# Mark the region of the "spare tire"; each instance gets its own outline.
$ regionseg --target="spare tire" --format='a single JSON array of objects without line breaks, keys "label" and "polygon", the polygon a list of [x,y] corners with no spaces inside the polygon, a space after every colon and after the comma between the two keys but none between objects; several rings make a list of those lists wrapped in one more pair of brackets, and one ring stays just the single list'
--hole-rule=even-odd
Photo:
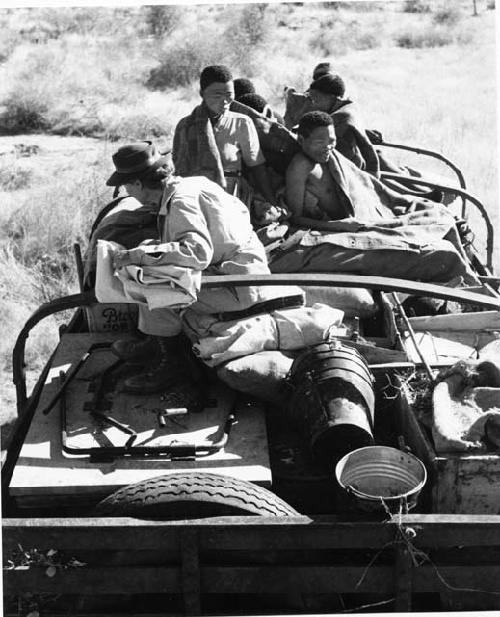
[{"label": "spare tire", "polygon": [[296,516],[300,514],[284,501],[268,490],[246,481],[223,475],[200,472],[178,472],[153,478],[123,487],[100,502],[94,511],[97,516],[127,516],[139,518],[198,518],[210,516],[239,515],[280,516]]}]

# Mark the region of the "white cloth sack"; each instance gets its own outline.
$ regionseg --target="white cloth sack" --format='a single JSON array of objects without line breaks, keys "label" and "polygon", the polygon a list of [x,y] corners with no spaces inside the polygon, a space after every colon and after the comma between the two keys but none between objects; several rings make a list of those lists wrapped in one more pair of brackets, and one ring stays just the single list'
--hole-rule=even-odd
[{"label": "white cloth sack", "polygon": [[201,282],[201,271],[196,271],[191,269],[173,265],[151,266],[144,266],[130,265],[115,271],[113,265],[113,256],[116,251],[125,248],[121,245],[112,241],[99,240],[97,247],[97,261],[95,293],[99,302],[108,303],[133,303],[147,305],[150,310],[160,308],[180,308],[188,306],[196,301]]},{"label": "white cloth sack", "polygon": [[302,307],[279,310],[236,321],[224,322],[219,321],[212,324],[208,334],[192,346],[195,352],[208,366],[216,366],[231,359],[267,350],[294,350],[318,343],[335,334],[335,330],[340,328],[344,314],[343,311],[316,302],[312,307]]}]

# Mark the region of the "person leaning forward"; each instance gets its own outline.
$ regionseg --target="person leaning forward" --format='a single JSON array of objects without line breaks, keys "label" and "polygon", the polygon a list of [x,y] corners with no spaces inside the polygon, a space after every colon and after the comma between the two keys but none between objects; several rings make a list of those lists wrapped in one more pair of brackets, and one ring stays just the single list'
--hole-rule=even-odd
[{"label": "person leaning forward", "polygon": [[[248,210],[242,202],[205,177],[180,178],[174,175],[167,156],[162,156],[151,142],[140,142],[123,146],[112,156],[116,170],[106,182],[111,186],[124,186],[128,194],[144,205],[157,209],[160,239],[147,242],[128,250],[117,250],[114,255],[114,269],[119,270],[131,264],[156,268],[167,265],[213,274],[269,274],[264,248],[252,229]],[[236,322],[240,319],[286,307],[299,306],[304,302],[303,291],[296,287],[258,286],[202,289],[193,304],[182,310],[163,308],[151,310],[144,304],[139,304],[138,329],[156,341],[161,350],[160,359],[154,369],[148,372],[130,377],[125,382],[125,389],[131,392],[144,393],[164,390],[173,382],[188,379],[186,369],[181,366],[179,350],[181,331],[185,332],[193,344],[205,337],[217,337],[219,323]],[[129,358],[150,342],[138,342],[134,350],[124,341],[119,341],[113,348],[118,356]]]}]

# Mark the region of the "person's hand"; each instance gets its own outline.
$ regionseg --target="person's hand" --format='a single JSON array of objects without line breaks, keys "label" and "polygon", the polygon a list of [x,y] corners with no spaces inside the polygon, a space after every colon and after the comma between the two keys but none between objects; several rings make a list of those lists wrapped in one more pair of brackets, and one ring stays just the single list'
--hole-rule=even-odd
[{"label": "person's hand", "polygon": [[289,226],[286,224],[282,224],[275,222],[261,228],[256,232],[259,239],[265,246],[270,243],[277,240],[283,238],[288,230]]},{"label": "person's hand", "polygon": [[117,270],[131,264],[132,262],[129,251],[127,250],[119,250],[114,253],[113,258],[113,266],[115,270]]},{"label": "person's hand", "polygon": [[258,225],[267,225],[272,223],[290,219],[290,212],[285,208],[263,200],[254,200],[252,209],[253,219]]}]

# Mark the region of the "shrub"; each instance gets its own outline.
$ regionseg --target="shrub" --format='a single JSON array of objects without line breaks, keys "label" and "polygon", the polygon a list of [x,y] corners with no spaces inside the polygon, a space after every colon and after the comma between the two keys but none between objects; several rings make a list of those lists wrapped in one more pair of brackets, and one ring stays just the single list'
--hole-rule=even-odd
[{"label": "shrub", "polygon": [[226,35],[233,34],[233,38],[244,48],[248,47],[253,48],[264,43],[268,40],[271,30],[272,25],[270,13],[267,9],[268,5],[264,4],[252,4],[243,8],[239,17],[235,25],[227,29]]},{"label": "shrub", "polygon": [[376,19],[371,24],[370,28],[366,28],[356,20],[346,22],[341,19],[330,19],[321,25],[319,31],[314,32],[309,43],[311,49],[317,54],[324,56],[332,56],[344,54],[351,50],[365,50],[375,48],[381,46],[383,38],[383,29]]},{"label": "shrub", "polygon": [[169,34],[177,27],[181,19],[181,10],[179,6],[169,5],[155,5],[151,6],[146,6],[142,8],[145,27],[145,33],[156,38],[160,38]]},{"label": "shrub", "polygon": [[426,48],[441,47],[453,43],[454,39],[453,33],[448,29],[437,27],[427,27],[429,28],[414,29],[410,29],[397,35],[395,39],[397,46],[408,49],[419,48]]},{"label": "shrub", "polygon": [[8,161],[0,165],[0,190],[5,191],[12,191],[27,188],[30,184],[32,177],[32,171],[22,167],[17,164]]},{"label": "shrub", "polygon": [[432,20],[434,24],[441,25],[453,26],[457,24],[460,20],[462,16],[461,10],[459,6],[449,5],[451,6],[446,6],[436,11],[433,15]]},{"label": "shrub", "polygon": [[188,85],[197,80],[202,69],[209,64],[231,64],[232,56],[220,32],[215,28],[207,27],[194,38],[175,39],[167,42],[167,44],[160,53],[157,66],[151,69],[145,83],[146,87],[152,90],[161,90]]},{"label": "shrub", "polygon": [[431,9],[430,5],[422,0],[406,0],[404,4],[403,11],[407,13],[428,13]]}]

